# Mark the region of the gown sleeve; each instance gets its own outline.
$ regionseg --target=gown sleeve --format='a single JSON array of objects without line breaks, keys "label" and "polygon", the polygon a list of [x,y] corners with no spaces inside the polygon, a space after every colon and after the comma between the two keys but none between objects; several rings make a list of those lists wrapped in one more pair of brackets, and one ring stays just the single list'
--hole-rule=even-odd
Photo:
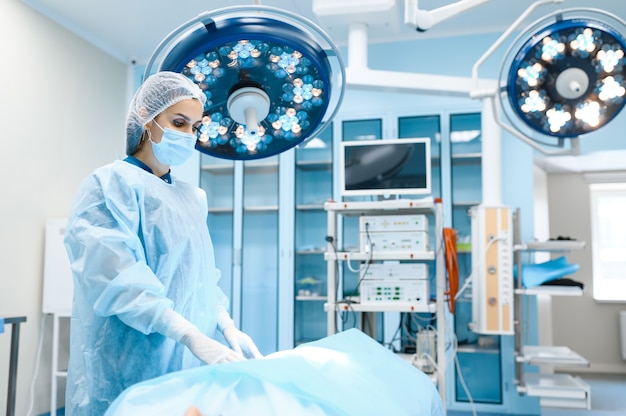
[{"label": "gown sleeve", "polygon": [[65,238],[65,243],[74,277],[75,291],[80,291],[87,301],[79,305],[93,305],[93,312],[100,317],[116,316],[127,325],[145,334],[153,332],[154,323],[164,309],[173,307],[173,302],[166,297],[166,291],[164,286],[147,264],[143,245],[139,235],[141,195],[130,189],[119,186],[107,188],[107,194],[103,191],[102,178],[92,175],[85,180],[77,195],[75,203],[69,218]]}]

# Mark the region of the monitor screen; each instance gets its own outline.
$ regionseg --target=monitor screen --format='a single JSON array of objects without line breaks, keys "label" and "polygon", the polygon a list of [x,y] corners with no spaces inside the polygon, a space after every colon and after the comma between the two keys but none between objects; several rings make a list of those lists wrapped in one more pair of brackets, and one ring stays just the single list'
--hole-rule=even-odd
[{"label": "monitor screen", "polygon": [[341,147],[341,188],[342,196],[383,196],[416,195],[431,194],[431,171],[430,138],[407,138],[402,139],[360,140],[342,142]]}]

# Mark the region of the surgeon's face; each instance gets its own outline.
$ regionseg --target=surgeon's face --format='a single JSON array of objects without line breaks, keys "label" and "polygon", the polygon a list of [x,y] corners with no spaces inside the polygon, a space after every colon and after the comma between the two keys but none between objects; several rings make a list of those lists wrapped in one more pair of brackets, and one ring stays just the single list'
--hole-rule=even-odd
[{"label": "surgeon's face", "polygon": [[[203,108],[199,100],[195,99],[188,99],[179,102],[171,106],[155,117],[155,120],[163,129],[168,128],[186,133],[195,135],[198,128],[201,122]],[[149,127],[151,131],[152,140],[157,144],[161,141],[163,131],[154,123],[150,122]]]}]

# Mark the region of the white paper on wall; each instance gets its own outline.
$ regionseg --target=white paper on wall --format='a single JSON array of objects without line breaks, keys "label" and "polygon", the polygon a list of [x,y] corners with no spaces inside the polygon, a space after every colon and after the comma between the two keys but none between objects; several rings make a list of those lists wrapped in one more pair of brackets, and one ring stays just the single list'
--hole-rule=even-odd
[{"label": "white paper on wall", "polygon": [[46,224],[45,242],[44,263],[43,301],[42,306],[43,313],[70,314],[71,312],[73,295],[73,283],[70,265],[66,250],[63,242],[67,220],[65,219],[49,219]]}]

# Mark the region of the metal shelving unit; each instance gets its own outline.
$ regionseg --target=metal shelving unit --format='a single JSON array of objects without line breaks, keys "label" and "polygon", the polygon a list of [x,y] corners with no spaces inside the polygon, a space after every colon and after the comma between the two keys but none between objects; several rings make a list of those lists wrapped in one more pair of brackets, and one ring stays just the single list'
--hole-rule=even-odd
[{"label": "metal shelving unit", "polygon": [[517,280],[515,292],[515,334],[516,376],[517,392],[539,398],[541,407],[552,407],[590,409],[590,387],[581,379],[568,374],[536,373],[525,373],[525,365],[533,365],[588,366],[590,362],[566,346],[523,345],[524,335],[522,321],[522,296],[528,296],[545,295],[550,296],[581,296],[583,292],[582,288],[567,286],[540,286],[526,288],[522,286],[522,253],[530,251],[541,252],[567,252],[584,248],[584,242],[565,240],[553,240],[542,242],[520,243],[520,215],[518,210],[514,215],[515,238],[514,246],[517,271]]},{"label": "metal shelving unit", "polygon": [[[324,306],[327,316],[328,336],[338,332],[337,312],[350,311],[359,313],[376,312],[403,312],[434,313],[436,317],[436,335],[439,340],[445,339],[445,276],[443,250],[420,252],[405,252],[393,253],[389,252],[369,253],[355,251],[335,252],[333,244],[338,240],[338,216],[425,214],[435,218],[435,235],[433,247],[442,247],[443,229],[441,202],[434,202],[431,197],[420,200],[403,199],[369,202],[327,202],[324,207],[327,212],[327,233],[329,242],[324,257],[327,262],[327,301]],[[336,266],[337,261],[361,261],[407,260],[414,261],[436,261],[436,300],[425,304],[417,303],[400,303],[362,304],[356,299],[338,299],[338,274]],[[446,379],[446,358],[445,342],[437,342],[437,371],[435,375],[436,383],[443,402],[445,405]]]},{"label": "metal shelving unit", "polygon": [[71,311],[52,313],[53,321],[52,350],[51,371],[51,390],[50,415],[56,416],[57,412],[57,398],[59,387],[59,383],[66,383],[68,374],[65,362],[62,367],[59,362],[60,344],[61,344],[60,331],[61,319],[71,319]]},{"label": "metal shelving unit", "polygon": [[3,325],[11,325],[12,331],[11,337],[8,381],[7,396],[7,416],[14,416],[15,412],[15,399],[17,387],[17,371],[19,346],[20,324],[26,322],[27,318],[25,317],[11,317],[3,319]]}]

